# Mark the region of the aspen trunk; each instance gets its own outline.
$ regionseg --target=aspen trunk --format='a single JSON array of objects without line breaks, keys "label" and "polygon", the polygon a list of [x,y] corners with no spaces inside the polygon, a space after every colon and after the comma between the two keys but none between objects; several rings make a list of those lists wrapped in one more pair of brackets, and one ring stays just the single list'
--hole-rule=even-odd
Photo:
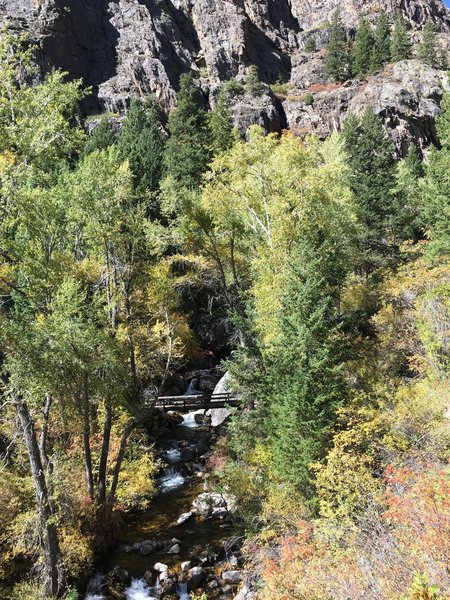
[{"label": "aspen trunk", "polygon": [[65,583],[57,530],[53,518],[53,513],[39,446],[36,434],[34,422],[26,403],[16,397],[15,402],[16,409],[23,432],[36,494],[41,531],[41,542],[44,550],[45,560],[45,591],[50,596],[61,596],[64,590]]},{"label": "aspen trunk", "polygon": [[104,504],[106,497],[107,464],[109,452],[110,441],[112,422],[112,413],[111,404],[108,399],[105,403],[105,415],[103,431],[103,437],[98,476],[98,482],[97,499],[99,504]]}]

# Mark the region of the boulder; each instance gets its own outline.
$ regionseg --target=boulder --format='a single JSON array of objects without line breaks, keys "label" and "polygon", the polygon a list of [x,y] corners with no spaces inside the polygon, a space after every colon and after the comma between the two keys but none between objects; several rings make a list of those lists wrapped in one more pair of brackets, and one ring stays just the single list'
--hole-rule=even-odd
[{"label": "boulder", "polygon": [[206,578],[206,572],[203,567],[198,566],[192,568],[188,571],[187,588],[189,592],[193,591],[202,585]]},{"label": "boulder", "polygon": [[215,510],[226,511],[232,510],[234,507],[234,499],[229,496],[215,492],[206,492],[201,494],[194,500],[192,505],[194,510],[201,516],[208,517],[212,515]]},{"label": "boulder", "polygon": [[[173,427],[174,425],[178,425],[183,423],[183,415],[177,412],[173,411],[173,412],[162,413],[159,420],[164,425],[168,427]],[[179,394],[173,394],[178,396]],[[167,432],[170,433],[170,431]]]},{"label": "boulder", "polygon": [[226,571],[222,572],[221,577],[225,584],[237,585],[242,579],[242,575],[240,571],[234,570],[229,570],[231,571]]},{"label": "boulder", "polygon": [[175,543],[175,544],[171,546],[167,553],[170,554],[178,554],[181,552],[181,548],[179,544],[177,543]]},{"label": "boulder", "polygon": [[225,422],[232,413],[230,409],[226,408],[215,408],[208,411],[211,417],[211,427],[217,427]]},{"label": "boulder", "polygon": [[237,567],[239,563],[239,560],[237,556],[233,555],[231,555],[228,560],[229,564],[233,567]]},{"label": "boulder", "polygon": [[125,569],[119,566],[115,566],[112,570],[109,575],[109,580],[114,582],[121,583],[127,585],[131,580],[129,572]]},{"label": "boulder", "polygon": [[161,583],[166,581],[171,578],[168,571],[164,571],[160,573],[158,577],[158,581]]},{"label": "boulder", "polygon": [[215,508],[225,508],[226,504],[221,494],[217,493],[210,492],[206,492],[201,494],[194,500],[192,505],[195,511],[200,515],[206,517],[210,516]]},{"label": "boulder", "polygon": [[177,525],[181,525],[185,523],[195,515],[195,511],[193,510],[192,510],[185,513],[182,513],[177,520]]},{"label": "boulder", "polygon": [[124,551],[127,553],[135,552],[139,552],[141,548],[141,543],[139,542],[131,545],[127,545],[124,547]]},{"label": "boulder", "polygon": [[223,375],[223,371],[217,368],[202,370],[196,372],[196,376],[198,388],[201,392],[209,393],[213,393],[213,392]]},{"label": "boulder", "polygon": [[232,593],[233,589],[231,585],[227,584],[223,586],[222,585],[221,592],[226,595],[230,595]]},{"label": "boulder", "polygon": [[186,379],[177,373],[174,373],[169,375],[166,379],[165,384],[164,391],[162,395],[173,395],[168,393],[167,394],[167,389],[173,388],[177,388],[182,395],[187,389],[188,385]]},{"label": "boulder", "polygon": [[186,572],[193,568],[193,565],[191,561],[183,561],[180,566],[182,572]]},{"label": "boulder", "polygon": [[169,569],[168,565],[167,565],[163,563],[157,562],[153,567],[154,570],[159,573],[167,572]]},{"label": "boulder", "polygon": [[149,556],[147,555],[154,553],[152,552],[156,552],[157,546],[155,542],[149,541],[144,541],[146,542],[142,542],[140,546],[139,551],[142,555],[143,556]]},{"label": "boulder", "polygon": [[253,593],[251,592],[249,587],[248,584],[244,584],[237,594],[234,598],[233,600],[248,600],[253,597]]},{"label": "boulder", "polygon": [[211,421],[211,419],[209,416],[202,413],[195,413],[194,418],[195,422],[200,425],[209,425]]},{"label": "boulder", "polygon": [[[206,415],[211,418],[211,427],[217,427],[223,423],[231,414],[231,411],[227,408],[219,408],[215,409],[211,409],[207,411]],[[222,394],[231,392],[231,374],[227,371],[219,381],[213,391],[213,394]]]}]

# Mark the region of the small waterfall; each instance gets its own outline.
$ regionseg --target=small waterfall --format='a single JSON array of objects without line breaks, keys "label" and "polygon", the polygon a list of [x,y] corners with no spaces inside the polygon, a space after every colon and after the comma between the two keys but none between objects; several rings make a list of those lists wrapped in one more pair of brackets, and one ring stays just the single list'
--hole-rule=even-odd
[{"label": "small waterfall", "polygon": [[182,600],[190,600],[190,595],[187,588],[187,583],[178,583],[177,588],[177,594],[179,599]]},{"label": "small waterfall", "polygon": [[[197,427],[197,423],[195,421],[195,414],[198,412],[203,412],[203,409],[198,411],[194,411],[183,415],[183,425],[189,428],[193,428]],[[188,387],[184,395],[187,396],[202,396],[203,392],[196,388],[196,379],[192,378],[189,383]]]},{"label": "small waterfall", "polygon": [[158,485],[162,491],[167,491],[175,489],[179,487],[184,483],[185,479],[175,468],[172,467],[164,469],[164,475],[158,479]]},{"label": "small waterfall", "polygon": [[168,463],[173,464],[179,463],[181,459],[180,453],[179,449],[175,448],[171,448],[165,452],[166,459]]},{"label": "small waterfall", "polygon": [[90,580],[87,587],[87,592],[84,600],[103,600],[104,598],[103,591],[103,587],[106,581],[106,576],[100,573],[96,573]]},{"label": "small waterfall", "polygon": [[142,579],[133,579],[130,586],[125,590],[125,594],[126,600],[158,600],[152,593],[157,592],[156,588],[150,588],[146,582]]},{"label": "small waterfall", "polygon": [[189,383],[186,391],[183,395],[188,396],[203,395],[201,391],[194,386],[196,386],[196,382],[195,378],[192,378]]},{"label": "small waterfall", "polygon": [[194,428],[198,426],[198,425],[195,420],[195,416],[196,412],[204,412],[202,411],[194,411],[183,415],[183,425],[186,427],[190,428]]},{"label": "small waterfall", "polygon": [[[148,586],[144,579],[133,579],[131,584],[125,591],[126,600],[156,600],[161,590],[160,586],[152,588]],[[180,600],[190,600],[190,595],[187,589],[187,583],[178,583],[177,588],[177,595]]]}]

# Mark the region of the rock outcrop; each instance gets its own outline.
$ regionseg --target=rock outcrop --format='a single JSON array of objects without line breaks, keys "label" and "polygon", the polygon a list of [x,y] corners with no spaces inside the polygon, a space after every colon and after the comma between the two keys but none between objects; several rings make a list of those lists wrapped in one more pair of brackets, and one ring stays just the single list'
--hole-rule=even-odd
[{"label": "rock outcrop", "polygon": [[[225,408],[216,408],[214,409],[209,409],[206,414],[207,416],[211,418],[211,427],[217,427],[226,421],[226,420],[232,413],[231,409]],[[220,380],[217,384],[212,393],[215,395],[230,393],[232,391],[231,382],[232,378],[231,373],[227,371]]]},{"label": "rock outcrop", "polygon": [[[55,66],[68,72],[71,78],[80,78],[93,89],[93,95],[85,106],[87,112],[124,112],[133,96],[154,95],[168,111],[174,104],[180,74],[189,71],[194,73],[203,92],[205,104],[213,104],[218,84],[230,78],[243,79],[250,64],[258,65],[261,79],[268,84],[278,81],[291,82],[296,90],[304,90],[311,85],[324,83],[322,72],[323,51],[327,38],[327,23],[332,11],[339,6],[348,31],[354,30],[360,16],[367,15],[373,22],[381,8],[391,14],[399,8],[414,29],[419,29],[428,17],[435,22],[443,45],[449,45],[450,14],[441,0],[200,0],[0,0],[0,21],[7,22],[12,29],[26,31],[39,48],[38,61],[43,71]],[[259,123],[271,132],[289,126],[314,130],[323,136],[339,125],[348,110],[373,102],[389,127],[393,126],[396,144],[403,148],[407,135],[417,135],[423,146],[434,140],[429,121],[438,108],[439,96],[432,81],[444,78],[436,74],[422,73],[413,65],[397,80],[395,71],[361,83],[352,82],[347,88],[317,95],[314,109],[308,109],[296,99],[282,103],[268,89],[257,98],[242,94],[233,98],[232,109],[236,123],[243,132],[251,123]],[[303,52],[305,41],[313,34],[319,50],[311,55]]]},{"label": "rock outcrop", "polygon": [[382,119],[400,154],[405,154],[412,139],[423,149],[436,140],[434,121],[440,111],[439,107],[444,89],[450,89],[449,81],[446,73],[426,66],[415,60],[408,60],[389,66],[382,73],[362,81],[352,81],[342,85],[318,86],[310,85],[314,100],[312,106],[306,106],[302,96],[291,95],[283,104],[289,127],[300,134],[313,132],[323,138],[340,129],[349,113],[361,114],[369,104]]}]

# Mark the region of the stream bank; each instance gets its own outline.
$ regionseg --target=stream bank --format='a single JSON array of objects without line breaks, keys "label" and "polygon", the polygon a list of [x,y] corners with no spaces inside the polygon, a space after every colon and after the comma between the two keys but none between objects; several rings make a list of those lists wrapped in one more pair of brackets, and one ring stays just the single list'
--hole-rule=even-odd
[{"label": "stream bank", "polygon": [[232,500],[208,490],[205,463],[217,438],[222,434],[221,429],[210,427],[210,419],[200,411],[181,416],[173,415],[171,420],[180,422],[171,427],[156,443],[156,451],[166,464],[158,480],[159,495],[153,500],[148,508],[137,513],[129,519],[124,529],[121,542],[106,559],[99,570],[89,582],[85,600],[125,600],[190,599],[190,592],[204,593],[206,598],[234,598],[242,579],[239,569],[241,562],[239,551],[240,536],[232,519]]}]

